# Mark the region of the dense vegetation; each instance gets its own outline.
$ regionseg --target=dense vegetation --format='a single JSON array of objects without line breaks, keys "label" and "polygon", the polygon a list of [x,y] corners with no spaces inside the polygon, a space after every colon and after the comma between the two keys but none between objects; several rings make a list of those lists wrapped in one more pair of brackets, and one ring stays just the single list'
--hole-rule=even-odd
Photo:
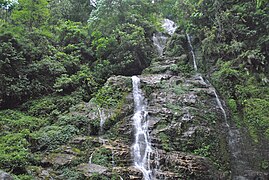
[{"label": "dense vegetation", "polygon": [[[269,38],[269,3],[265,0],[229,0],[225,1],[217,0],[159,0],[154,3],[148,0],[99,0],[96,4],[87,0],[21,0],[17,2],[6,0],[0,0],[0,136],[0,169],[16,174],[19,179],[31,179],[31,175],[27,173],[26,167],[40,164],[39,156],[41,152],[47,152],[64,144],[74,136],[84,134],[91,133],[82,128],[82,124],[88,123],[86,117],[66,115],[71,109],[79,108],[78,103],[90,101],[93,97],[101,102],[106,101],[100,94],[115,90],[105,90],[101,88],[109,77],[113,75],[131,75],[141,73],[143,69],[149,65],[151,60],[154,56],[154,49],[151,38],[154,32],[161,31],[160,20],[165,17],[172,19],[179,25],[179,29],[192,35],[198,59],[198,70],[208,76],[226,100],[235,121],[238,127],[246,127],[254,143],[261,143],[264,139],[269,140]],[[73,172],[62,169],[62,173],[68,177]],[[72,174],[75,178],[77,174]]]}]

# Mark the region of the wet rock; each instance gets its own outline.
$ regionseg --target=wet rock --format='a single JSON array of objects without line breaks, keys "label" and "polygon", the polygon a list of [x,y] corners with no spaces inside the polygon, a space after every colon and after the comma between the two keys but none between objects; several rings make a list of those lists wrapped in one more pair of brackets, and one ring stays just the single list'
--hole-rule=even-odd
[{"label": "wet rock", "polygon": [[42,160],[43,165],[44,164],[56,165],[63,166],[69,164],[76,158],[76,156],[72,154],[60,153],[52,153],[48,155]]},{"label": "wet rock", "polygon": [[93,174],[94,173],[102,174],[106,172],[109,169],[107,168],[106,167],[94,164],[90,164],[82,163],[84,164],[80,164],[77,168],[77,170],[82,172],[86,177],[91,177]]},{"label": "wet rock", "polygon": [[83,143],[88,139],[85,137],[76,137],[70,142],[71,144],[82,145],[82,143]]},{"label": "wet rock", "polygon": [[50,180],[56,178],[54,177],[58,177],[57,176],[55,172],[52,168],[45,168],[37,166],[30,166],[26,168],[28,169],[27,170],[28,174],[31,174],[35,176],[35,177],[39,177],[36,179],[46,179]]}]

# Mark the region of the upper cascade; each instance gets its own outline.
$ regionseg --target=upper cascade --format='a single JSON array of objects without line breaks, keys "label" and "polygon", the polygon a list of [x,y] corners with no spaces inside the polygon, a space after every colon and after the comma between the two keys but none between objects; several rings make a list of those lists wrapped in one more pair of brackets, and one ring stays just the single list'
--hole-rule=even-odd
[{"label": "upper cascade", "polygon": [[[159,56],[163,56],[163,52],[166,45],[167,39],[168,39],[167,35],[166,35],[162,33],[155,33],[157,34],[153,34],[153,42],[156,48],[159,55]],[[175,31],[177,27],[174,22],[168,19],[164,19],[162,22],[162,27],[164,28],[165,32],[169,34],[170,35],[172,35]]]},{"label": "upper cascade", "polygon": [[164,19],[162,23],[162,27],[164,28],[165,32],[166,32],[170,35],[174,34],[175,31],[177,27],[175,23],[176,22],[172,22],[174,21],[168,19]]}]

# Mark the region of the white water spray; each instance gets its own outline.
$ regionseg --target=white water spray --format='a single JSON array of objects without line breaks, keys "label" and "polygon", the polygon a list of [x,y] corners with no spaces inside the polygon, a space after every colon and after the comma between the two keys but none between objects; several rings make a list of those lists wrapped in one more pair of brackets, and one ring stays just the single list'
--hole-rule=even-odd
[{"label": "white water spray", "polygon": [[165,47],[167,41],[167,37],[163,35],[160,33],[155,33],[157,34],[153,34],[153,42],[157,49],[158,55],[161,56],[163,55],[163,51]]},{"label": "white water spray", "polygon": [[132,148],[133,148],[134,162],[135,167],[139,169],[143,174],[144,179],[147,180],[151,180],[152,178],[152,171],[150,167],[150,155],[152,151],[148,130],[148,123],[147,119],[148,113],[146,109],[146,103],[142,94],[142,92],[140,88],[140,79],[136,76],[132,76],[133,89],[134,107],[133,123],[135,130],[135,141]]}]

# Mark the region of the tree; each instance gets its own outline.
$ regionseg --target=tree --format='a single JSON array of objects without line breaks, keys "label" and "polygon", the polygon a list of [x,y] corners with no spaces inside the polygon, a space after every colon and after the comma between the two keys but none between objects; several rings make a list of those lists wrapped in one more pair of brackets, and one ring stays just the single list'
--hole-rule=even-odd
[{"label": "tree", "polygon": [[59,19],[64,20],[70,20],[72,21],[86,23],[89,17],[91,12],[94,7],[91,2],[92,1],[86,0],[53,0],[49,3],[49,7],[51,11],[52,17],[52,21],[58,21]]},{"label": "tree", "polygon": [[7,21],[9,19],[11,12],[15,6],[16,4],[16,2],[11,0],[0,0],[0,19],[4,19],[2,20]]},{"label": "tree", "polygon": [[25,25],[28,29],[28,30],[32,31],[33,27],[37,28],[45,24],[48,19],[50,15],[50,13],[48,7],[48,2],[45,0],[19,0],[19,4],[16,7],[12,14],[12,20],[13,20],[15,24]]}]

